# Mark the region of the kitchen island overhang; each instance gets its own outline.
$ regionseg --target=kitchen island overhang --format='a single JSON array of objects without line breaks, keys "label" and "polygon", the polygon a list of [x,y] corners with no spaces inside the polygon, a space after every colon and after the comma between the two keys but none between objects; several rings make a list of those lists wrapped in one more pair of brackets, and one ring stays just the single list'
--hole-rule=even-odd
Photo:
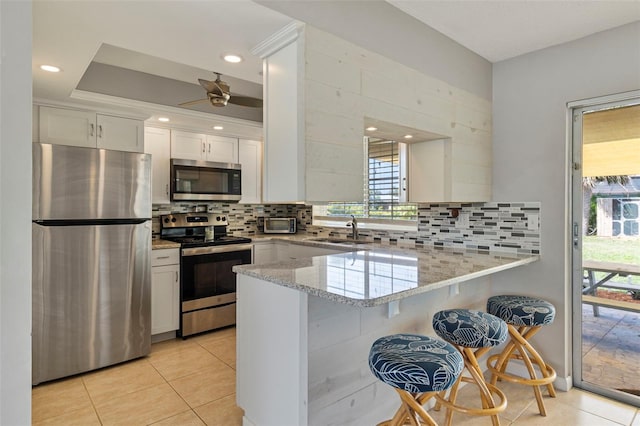
[{"label": "kitchen island overhang", "polygon": [[[239,265],[232,268],[235,273],[256,278],[334,301],[360,307],[372,307],[444,287],[462,283],[477,278],[538,261],[540,255],[483,251],[438,247],[404,248],[371,244],[368,248],[328,255],[263,264]],[[291,242],[295,244],[323,246],[317,243],[304,241]]]},{"label": "kitchen island overhang", "polygon": [[[245,410],[245,425],[374,424],[387,418],[395,411],[397,403],[393,390],[377,381],[368,369],[368,351],[377,337],[400,332],[433,335],[430,318],[436,310],[452,307],[482,307],[490,290],[489,275],[537,261],[539,255],[520,255],[440,248],[408,249],[375,245],[370,249],[260,265],[236,266],[238,287],[237,336],[237,404]],[[466,282],[459,294],[446,288]],[[388,306],[400,303],[393,311]]]}]

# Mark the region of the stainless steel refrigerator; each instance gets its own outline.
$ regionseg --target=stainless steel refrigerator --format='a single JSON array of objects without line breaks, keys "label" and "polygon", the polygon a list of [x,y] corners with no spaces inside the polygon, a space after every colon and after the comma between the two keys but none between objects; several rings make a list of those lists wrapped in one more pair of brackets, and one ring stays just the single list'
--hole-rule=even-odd
[{"label": "stainless steel refrigerator", "polygon": [[35,143],[33,147],[33,220],[32,226],[33,254],[32,286],[33,322],[32,328],[33,384],[68,376],[143,356],[150,352],[151,319],[151,272],[150,265],[151,233],[150,156],[145,154]]}]

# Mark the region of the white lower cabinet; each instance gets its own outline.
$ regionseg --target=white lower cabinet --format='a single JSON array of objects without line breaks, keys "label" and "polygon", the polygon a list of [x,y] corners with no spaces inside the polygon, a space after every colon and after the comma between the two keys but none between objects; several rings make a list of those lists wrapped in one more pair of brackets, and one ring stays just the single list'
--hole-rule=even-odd
[{"label": "white lower cabinet", "polygon": [[275,243],[270,242],[257,242],[253,244],[253,255],[252,264],[263,264],[272,262],[276,260],[275,247]]},{"label": "white lower cabinet", "polygon": [[179,293],[180,289],[179,283],[180,278],[179,249],[161,249],[152,251],[152,302],[151,307],[152,329],[151,335],[174,331],[179,328],[179,321],[180,299]]},{"label": "white lower cabinet", "polygon": [[350,249],[346,248],[342,250],[291,243],[285,240],[270,240],[272,241],[254,242],[253,255],[253,263],[258,264],[299,259],[341,253]]}]

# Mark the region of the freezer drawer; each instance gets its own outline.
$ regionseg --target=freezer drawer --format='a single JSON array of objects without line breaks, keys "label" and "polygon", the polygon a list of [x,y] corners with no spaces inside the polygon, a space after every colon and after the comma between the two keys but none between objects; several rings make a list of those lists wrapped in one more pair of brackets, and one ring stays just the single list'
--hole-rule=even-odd
[{"label": "freezer drawer", "polygon": [[32,225],[33,241],[33,379],[34,384],[91,370],[146,355],[150,352],[151,320],[150,252],[151,230],[150,220],[139,224],[92,225],[86,226],[50,226]]}]

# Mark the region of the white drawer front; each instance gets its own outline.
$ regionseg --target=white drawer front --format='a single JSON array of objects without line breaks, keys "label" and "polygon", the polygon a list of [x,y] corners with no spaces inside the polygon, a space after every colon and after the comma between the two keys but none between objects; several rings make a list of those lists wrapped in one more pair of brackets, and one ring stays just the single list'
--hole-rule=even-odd
[{"label": "white drawer front", "polygon": [[180,260],[180,249],[176,248],[170,249],[160,249],[152,250],[151,255],[151,263],[152,267],[157,266],[176,264],[179,264]]}]

